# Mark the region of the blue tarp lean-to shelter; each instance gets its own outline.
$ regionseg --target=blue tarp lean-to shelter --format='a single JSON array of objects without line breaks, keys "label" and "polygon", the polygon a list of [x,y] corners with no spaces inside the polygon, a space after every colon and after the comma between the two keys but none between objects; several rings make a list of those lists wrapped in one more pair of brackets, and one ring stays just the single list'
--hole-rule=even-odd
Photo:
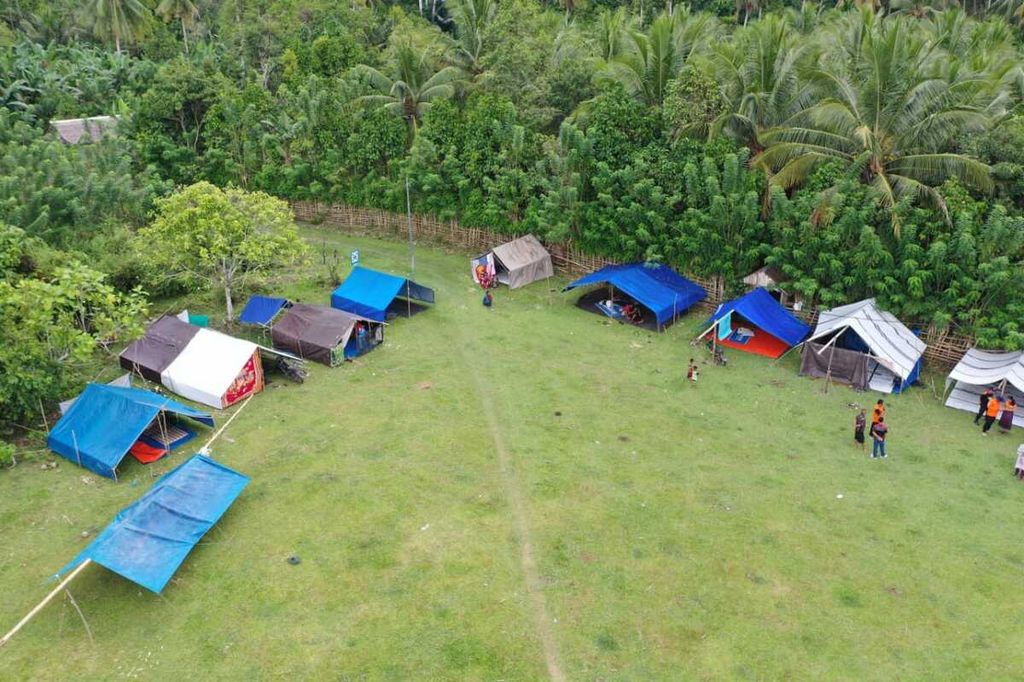
[{"label": "blue tarp lean-to shelter", "polygon": [[212,427],[214,422],[211,416],[166,397],[143,389],[118,387],[101,384],[90,383],[52,430],[47,439],[48,446],[56,453],[102,476],[116,478],[115,470],[134,443],[161,412],[167,412],[191,418]]},{"label": "blue tarp lean-to shelter", "polygon": [[288,299],[256,295],[252,295],[239,315],[239,321],[244,324],[268,326],[281,309],[289,305]]},{"label": "blue tarp lean-to shelter", "polygon": [[[720,304],[714,313],[704,324],[730,329],[730,334],[721,335],[717,338],[731,342],[726,345],[776,358],[789,347],[797,346],[811,333],[811,327],[794,316],[772,297],[768,291],[759,287],[742,296]],[[774,338],[757,338],[766,335]]]},{"label": "blue tarp lean-to shelter", "polygon": [[331,294],[331,307],[377,322],[385,322],[388,309],[396,298],[401,297],[426,303],[435,303],[435,295],[433,290],[405,278],[357,266],[352,271],[348,278]]},{"label": "blue tarp lean-to shelter", "polygon": [[664,265],[648,265],[643,262],[621,265],[610,265],[574,281],[565,288],[566,291],[583,286],[605,284],[610,285],[630,296],[653,313],[659,328],[671,322],[691,307],[705,298],[707,293],[701,287]]},{"label": "blue tarp lean-to shelter", "polygon": [[249,482],[249,478],[203,455],[196,455],[163,476],[138,500],[118,513],[112,522],[80,553],[57,573],[57,577],[64,575],[88,559],[156,593],[160,593],[192,549],[229,508]]}]

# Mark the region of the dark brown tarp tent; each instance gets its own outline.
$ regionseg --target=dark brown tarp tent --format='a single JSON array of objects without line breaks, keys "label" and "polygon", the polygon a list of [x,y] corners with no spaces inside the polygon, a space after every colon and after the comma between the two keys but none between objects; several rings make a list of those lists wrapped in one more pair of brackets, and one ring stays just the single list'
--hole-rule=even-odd
[{"label": "dark brown tarp tent", "polygon": [[295,303],[272,328],[271,335],[275,347],[292,352],[303,358],[331,366],[339,365],[347,356],[355,356],[370,348],[354,348],[347,354],[346,349],[359,322],[366,326],[368,337],[367,344],[377,345],[382,339],[381,325],[327,306]]},{"label": "dark brown tarp tent", "polygon": [[810,376],[828,378],[837,382],[846,383],[859,390],[867,390],[869,381],[869,355],[858,351],[841,348],[837,348],[835,344],[825,345],[806,341],[803,347],[800,374]]},{"label": "dark brown tarp tent", "polygon": [[129,371],[136,371],[149,381],[161,384],[163,371],[176,359],[199,331],[199,327],[184,322],[173,316],[165,315],[150,326],[144,336],[129,345],[121,354],[119,360],[121,367]]},{"label": "dark brown tarp tent", "polygon": [[492,251],[497,280],[513,289],[519,288],[534,282],[551,277],[554,273],[550,254],[535,236],[529,234],[496,247]]}]

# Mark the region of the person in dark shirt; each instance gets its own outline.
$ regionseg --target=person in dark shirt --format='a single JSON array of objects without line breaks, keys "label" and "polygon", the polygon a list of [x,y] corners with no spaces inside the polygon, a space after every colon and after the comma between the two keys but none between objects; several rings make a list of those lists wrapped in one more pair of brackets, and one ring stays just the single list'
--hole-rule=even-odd
[{"label": "person in dark shirt", "polygon": [[859,444],[862,452],[866,449],[865,448],[866,410],[862,408],[855,418],[854,436],[855,442]]},{"label": "person in dark shirt", "polygon": [[493,303],[493,297],[490,291],[486,290],[482,301],[484,306],[490,308]]},{"label": "person in dark shirt", "polygon": [[974,420],[974,424],[977,425],[982,418],[984,417],[987,410],[989,398],[995,394],[991,389],[986,389],[979,397],[979,409]]},{"label": "person in dark shirt", "polygon": [[888,428],[884,421],[884,417],[880,417],[871,427],[871,435],[873,439],[873,443],[872,458],[886,458],[885,444],[888,431]]}]

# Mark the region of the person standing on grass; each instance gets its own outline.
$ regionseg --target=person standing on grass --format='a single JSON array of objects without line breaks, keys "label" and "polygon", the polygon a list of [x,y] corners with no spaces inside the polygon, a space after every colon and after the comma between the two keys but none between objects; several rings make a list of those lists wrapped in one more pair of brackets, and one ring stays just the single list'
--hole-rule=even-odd
[{"label": "person standing on grass", "polygon": [[690,358],[688,365],[687,375],[687,379],[691,381],[693,385],[697,384],[699,373],[698,367],[693,358]]},{"label": "person standing on grass", "polygon": [[872,458],[887,458],[885,447],[885,443],[888,431],[888,427],[884,422],[884,417],[879,417],[878,421],[872,424],[871,431],[873,442]]},{"label": "person standing on grass", "polygon": [[866,449],[865,448],[866,410],[862,408],[855,418],[854,437],[855,442],[859,444],[862,452]]},{"label": "person standing on grass", "polygon": [[873,409],[871,422],[873,426],[884,418],[885,412],[884,400],[879,399]]},{"label": "person standing on grass", "polygon": [[1009,433],[1013,425],[1013,421],[1016,405],[1015,399],[1011,396],[1007,400],[1002,409],[1002,413],[999,419],[999,426],[1002,434]]},{"label": "person standing on grass", "polygon": [[987,410],[989,398],[990,398],[995,394],[991,388],[987,388],[979,397],[979,409],[974,420],[974,424],[977,425],[981,419],[985,416]]},{"label": "person standing on grass", "polygon": [[484,306],[491,309],[493,302],[493,297],[490,290],[486,290],[482,301]]},{"label": "person standing on grass", "polygon": [[989,430],[997,418],[1000,412],[1000,401],[994,394],[989,397],[986,410],[982,431],[983,435],[987,435]]}]

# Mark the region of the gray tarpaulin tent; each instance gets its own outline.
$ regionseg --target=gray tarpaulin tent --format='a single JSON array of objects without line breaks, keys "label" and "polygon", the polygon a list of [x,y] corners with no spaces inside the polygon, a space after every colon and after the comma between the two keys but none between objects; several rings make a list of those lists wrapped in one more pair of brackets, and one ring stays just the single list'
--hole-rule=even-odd
[{"label": "gray tarpaulin tent", "polygon": [[534,282],[553,276],[553,267],[550,254],[534,235],[526,235],[496,247],[491,252],[494,256],[497,280],[513,289],[522,287]]},{"label": "gray tarpaulin tent", "polygon": [[[968,350],[958,364],[953,368],[946,381],[946,389],[952,388],[946,401],[946,406],[974,413],[979,409],[979,398],[986,388],[991,388],[997,392],[1013,396],[1019,404],[1024,398],[1024,352],[1018,351],[1009,352],[989,351],[973,348]],[[1014,425],[1024,428],[1024,413],[1014,413]]]},{"label": "gray tarpaulin tent", "polygon": [[[914,333],[891,314],[879,308],[873,298],[820,312],[817,327],[804,345],[801,374],[823,376],[852,385],[856,388],[898,393],[916,381],[920,371],[922,357],[926,346]],[[842,349],[849,353],[838,353]]]}]

